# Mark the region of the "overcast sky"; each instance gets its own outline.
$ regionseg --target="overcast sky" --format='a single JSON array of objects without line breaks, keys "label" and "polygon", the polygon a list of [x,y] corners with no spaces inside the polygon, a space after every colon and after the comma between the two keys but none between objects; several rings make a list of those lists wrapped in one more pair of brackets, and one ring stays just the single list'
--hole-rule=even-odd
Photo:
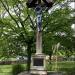
[{"label": "overcast sky", "polygon": [[71,2],[70,5],[74,10],[75,8],[75,2]]}]

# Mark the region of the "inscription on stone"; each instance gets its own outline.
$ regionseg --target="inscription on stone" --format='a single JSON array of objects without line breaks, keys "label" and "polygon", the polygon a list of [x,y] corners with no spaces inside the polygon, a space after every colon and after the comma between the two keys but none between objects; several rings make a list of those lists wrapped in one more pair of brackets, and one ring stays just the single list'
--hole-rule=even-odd
[{"label": "inscription on stone", "polygon": [[33,66],[43,66],[43,58],[34,58],[33,61]]}]

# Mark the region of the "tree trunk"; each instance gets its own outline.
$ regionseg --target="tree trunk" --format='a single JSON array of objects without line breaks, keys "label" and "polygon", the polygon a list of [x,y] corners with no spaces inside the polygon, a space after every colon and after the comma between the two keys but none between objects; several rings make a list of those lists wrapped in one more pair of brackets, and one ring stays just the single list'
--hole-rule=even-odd
[{"label": "tree trunk", "polygon": [[49,62],[51,65],[51,55],[49,55]]},{"label": "tree trunk", "polygon": [[27,64],[27,71],[30,71],[31,59],[31,46],[32,45],[28,44],[27,53],[28,57]]}]

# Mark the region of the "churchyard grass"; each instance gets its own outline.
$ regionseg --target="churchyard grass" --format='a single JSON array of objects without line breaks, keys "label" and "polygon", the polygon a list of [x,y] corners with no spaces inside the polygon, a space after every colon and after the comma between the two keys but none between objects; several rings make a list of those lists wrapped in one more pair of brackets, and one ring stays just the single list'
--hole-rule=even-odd
[{"label": "churchyard grass", "polygon": [[[50,64],[45,64],[47,65],[46,69],[49,71],[57,71],[55,70],[59,71],[63,71],[73,68],[75,68],[75,61],[63,61],[61,62],[57,62],[57,63],[55,62],[51,62],[51,64],[49,63]],[[12,66],[14,65],[0,65],[0,75],[12,75],[11,70],[12,72]],[[26,67],[26,65],[24,64],[22,65]],[[57,66],[56,67],[56,65],[57,65]]]}]

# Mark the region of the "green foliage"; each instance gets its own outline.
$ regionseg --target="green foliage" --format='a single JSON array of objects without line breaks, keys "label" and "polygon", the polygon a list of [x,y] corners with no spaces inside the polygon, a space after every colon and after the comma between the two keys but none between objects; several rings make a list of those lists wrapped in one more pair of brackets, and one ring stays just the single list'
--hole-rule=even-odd
[{"label": "green foliage", "polygon": [[12,68],[12,75],[15,75],[19,74],[19,73],[24,71],[24,67],[22,65],[18,64],[16,66],[15,64]]},{"label": "green foliage", "polygon": [[[59,62],[56,63],[56,62],[47,63],[46,69],[49,71],[58,71],[65,72],[65,75],[74,75],[75,73],[75,62],[69,61],[63,61]],[[57,68],[56,66],[57,64]]]},{"label": "green foliage", "polygon": [[60,8],[53,11],[49,14],[48,13],[44,13],[43,16],[43,42],[44,46],[43,44],[43,49],[46,54],[48,53],[50,56],[52,54],[54,49],[56,49],[53,47],[59,43],[60,43],[60,48],[62,45],[63,49],[64,47],[63,52],[64,50],[68,50],[72,51],[74,47],[73,46],[73,41],[72,41],[74,37],[73,36],[73,29],[72,31],[71,26],[73,22],[70,20],[74,17],[70,17],[72,16],[70,15],[72,11],[71,10],[69,7],[63,7],[65,8]]},{"label": "green foliage", "polygon": [[[18,55],[27,55],[27,54],[26,50],[28,45],[27,43],[31,40],[32,40],[31,43],[33,40],[34,32],[32,31],[28,31],[33,29],[29,26],[31,26],[30,21],[28,18],[29,18],[27,11],[28,11],[26,7],[26,3],[25,5],[26,0],[9,0],[3,1],[5,0],[0,0],[0,4],[1,4],[2,11],[0,11],[0,14],[2,14],[2,17],[0,17],[0,43],[1,41],[0,46],[1,48],[0,49],[1,53],[0,51],[1,54],[0,55],[3,56],[3,55],[7,57],[8,55],[8,57],[10,56],[12,57]],[[8,14],[7,15],[7,16],[4,15]],[[28,20],[25,19],[27,18]],[[13,8],[13,12],[12,10]]]},{"label": "green foliage", "polygon": [[[35,51],[34,52],[35,48],[34,50],[35,42],[35,37],[36,23],[35,25],[36,20],[35,19],[36,17],[34,12],[33,9],[30,9],[28,10],[25,3],[26,0],[9,0],[3,1],[5,0],[0,0],[1,3],[0,3],[2,7],[1,8],[2,12],[0,13],[3,15],[0,19],[0,35],[1,33],[0,37],[1,41],[5,40],[6,41],[5,45],[4,43],[0,44],[1,48],[1,51],[5,51],[6,56],[10,54],[12,56],[14,56],[19,55],[23,53],[23,54],[25,53],[23,47],[27,48],[28,47],[28,43],[32,44],[31,45],[31,49],[34,53]],[[53,51],[52,52],[52,47],[53,45],[58,43],[59,42],[65,47],[69,48],[72,43],[70,39],[72,35],[71,25],[72,23],[72,19],[70,15],[71,11],[70,8],[66,7],[62,8],[58,9],[60,8],[58,8],[50,13],[50,15],[48,12],[44,12],[43,15],[42,25],[43,31],[43,49],[46,54],[52,55]],[[1,13],[3,12],[8,13],[8,15],[6,16]],[[66,37],[62,36],[61,37],[61,33],[67,34],[66,35]],[[58,3],[63,1],[65,0],[56,0],[57,3],[58,1]],[[34,21],[33,22],[29,19],[34,19]],[[11,11],[10,13],[11,9],[13,9],[12,13]],[[28,16],[31,15],[30,17]],[[57,36],[56,34],[57,32]],[[33,39],[34,37],[34,41]],[[65,42],[66,40],[66,44]],[[5,11],[6,9],[6,12]],[[5,39],[2,39],[3,38]],[[30,41],[32,42],[29,42]],[[70,44],[67,44],[68,43]]]},{"label": "green foliage", "polygon": [[[0,0],[0,6],[1,4],[0,11],[1,9],[0,14],[1,14],[0,19],[0,57],[10,57],[8,56],[13,57],[19,55],[28,55],[29,59],[30,57],[32,52],[35,52],[35,40],[36,36],[35,38],[36,22],[36,17],[35,13],[33,9],[28,9],[26,6],[26,1],[28,0]],[[71,26],[74,20],[74,18],[72,18],[70,14],[72,13],[72,11],[69,7],[65,7],[63,8],[58,8],[54,10],[53,9],[51,13],[45,12],[43,11],[42,29],[43,33],[43,52],[51,56],[53,52],[54,48],[52,47],[58,43],[60,43],[64,48],[64,50],[70,50],[70,51],[75,49],[74,45],[75,41],[74,43],[74,38],[72,37],[73,33],[73,32],[71,28]],[[55,0],[56,2],[56,4],[62,3],[65,0]],[[61,34],[65,34],[66,35],[61,35]],[[67,53],[69,53],[68,51]]]}]

